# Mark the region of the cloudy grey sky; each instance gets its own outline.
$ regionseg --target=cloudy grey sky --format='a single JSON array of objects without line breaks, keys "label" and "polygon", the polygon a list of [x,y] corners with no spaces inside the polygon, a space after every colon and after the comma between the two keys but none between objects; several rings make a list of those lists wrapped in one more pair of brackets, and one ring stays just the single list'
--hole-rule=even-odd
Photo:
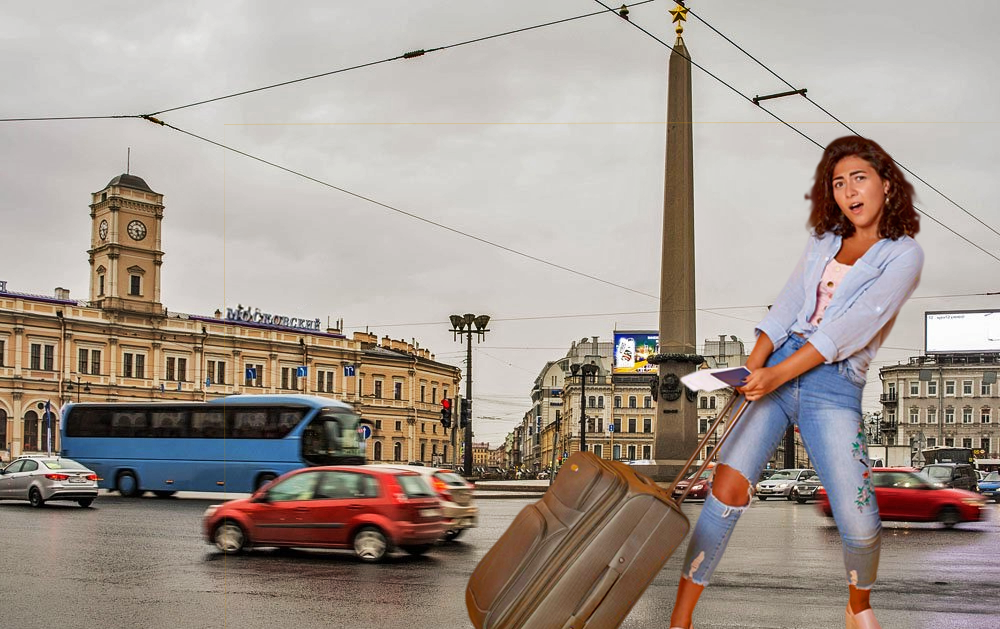
[{"label": "cloudy grey sky", "polygon": [[[656,300],[533,262],[139,119],[0,123],[0,275],[14,291],[49,293],[58,285],[87,298],[88,195],[125,170],[126,148],[132,149],[131,171],[165,196],[163,303],[173,311],[205,314],[240,303],[268,311],[344,320],[348,333],[360,329],[418,341],[447,363],[460,364],[465,354],[447,331],[449,313],[492,314],[491,332],[474,356],[478,416],[477,438],[497,444],[528,407],[529,388],[545,361],[561,357],[571,341],[620,329],[656,329]],[[610,13],[164,114],[162,120],[339,187],[476,236],[647,293],[658,293],[668,49]],[[86,2],[5,3],[0,10],[0,118],[148,113],[248,89],[600,10],[589,0],[458,2],[220,2]],[[995,25],[1000,22],[1000,2],[889,0],[876,3],[718,0],[688,3],[691,9],[784,77],[992,227],[1000,230],[996,184],[1000,155]],[[821,151],[696,68],[694,75],[698,338],[732,333],[746,340],[805,245],[806,192]],[[997,297],[936,297],[997,291],[1000,262],[926,219],[918,238],[927,253],[923,281],[876,360],[893,363],[922,351],[924,310],[997,308]],[[749,96],[786,91],[786,86],[692,17],[684,37],[694,59]],[[998,257],[1000,237],[915,180],[920,208]],[[794,96],[765,104],[823,145],[847,132],[806,101]],[[668,1],[633,7],[632,21],[672,43]],[[865,405],[877,400],[877,369],[871,370]]]}]

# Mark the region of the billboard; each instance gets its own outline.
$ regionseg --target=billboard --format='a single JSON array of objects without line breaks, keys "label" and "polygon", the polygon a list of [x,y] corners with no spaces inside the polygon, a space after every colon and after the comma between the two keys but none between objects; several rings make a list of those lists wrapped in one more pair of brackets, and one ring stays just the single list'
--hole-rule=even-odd
[{"label": "billboard", "polygon": [[659,352],[658,331],[614,331],[614,359],[612,373],[616,374],[627,373],[656,373],[657,366],[647,363],[647,357]]},{"label": "billboard", "polygon": [[981,353],[1000,352],[1000,310],[977,310],[973,311],[955,311],[925,312],[925,353]]}]

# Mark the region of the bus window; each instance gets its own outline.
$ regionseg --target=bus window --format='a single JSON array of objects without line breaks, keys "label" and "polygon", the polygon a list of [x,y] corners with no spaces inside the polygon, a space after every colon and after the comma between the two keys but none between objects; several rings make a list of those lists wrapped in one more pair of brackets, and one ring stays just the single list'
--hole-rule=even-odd
[{"label": "bus window", "polygon": [[153,437],[181,438],[186,437],[187,412],[182,411],[159,411],[155,410],[150,413],[150,432]]},{"label": "bus window", "polygon": [[230,409],[231,421],[231,427],[226,435],[232,438],[255,439],[260,439],[265,438],[265,431],[268,415],[267,409]]},{"label": "bus window", "polygon": [[65,429],[67,435],[75,437],[103,437],[110,435],[110,414],[99,408],[78,408],[67,418]]},{"label": "bus window", "polygon": [[146,413],[142,411],[116,411],[111,413],[111,425],[110,436],[115,437],[141,437],[148,436]]},{"label": "bus window", "polygon": [[193,438],[222,438],[224,423],[223,414],[221,410],[203,411],[199,410],[191,413],[191,423],[190,436]]},{"label": "bus window", "polygon": [[302,457],[311,465],[349,464],[362,462],[357,439],[357,428],[358,416],[346,413],[326,412],[312,420],[302,433]]}]

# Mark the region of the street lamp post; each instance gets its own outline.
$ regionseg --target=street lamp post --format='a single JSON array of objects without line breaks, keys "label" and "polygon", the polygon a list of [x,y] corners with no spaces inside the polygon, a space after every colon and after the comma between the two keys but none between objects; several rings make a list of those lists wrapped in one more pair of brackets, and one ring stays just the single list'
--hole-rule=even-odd
[{"label": "street lamp post", "polygon": [[[471,314],[459,315],[449,316],[452,326],[451,330],[455,336],[462,335],[467,336],[467,365],[466,394],[459,422],[466,418],[464,446],[464,474],[470,477],[472,473],[472,451],[473,423],[471,406],[473,397],[472,392],[472,335],[475,334],[480,343],[488,330],[487,326],[490,319],[489,315],[477,315]],[[465,417],[468,408],[467,418]]]},{"label": "street lamp post", "polygon": [[[88,383],[82,383],[81,377],[77,374],[76,379],[76,384],[75,388],[76,392],[76,402],[80,404],[81,398],[81,391],[89,394],[91,390]],[[74,387],[74,385],[72,378],[66,385],[66,391],[72,394]]]},{"label": "street lamp post", "polygon": [[588,365],[572,364],[570,368],[573,376],[580,374],[581,382],[581,406],[580,429],[580,452],[587,451],[586,442],[586,393],[585,386],[588,375],[595,377],[600,369],[593,360]]}]

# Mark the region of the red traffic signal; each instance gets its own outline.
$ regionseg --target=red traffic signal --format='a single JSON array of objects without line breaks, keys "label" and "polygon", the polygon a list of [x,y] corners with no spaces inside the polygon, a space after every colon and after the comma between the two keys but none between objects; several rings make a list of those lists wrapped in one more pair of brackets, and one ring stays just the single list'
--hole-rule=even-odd
[{"label": "red traffic signal", "polygon": [[446,398],[442,398],[441,403],[443,409],[450,409],[451,407],[451,403],[450,399]]}]

